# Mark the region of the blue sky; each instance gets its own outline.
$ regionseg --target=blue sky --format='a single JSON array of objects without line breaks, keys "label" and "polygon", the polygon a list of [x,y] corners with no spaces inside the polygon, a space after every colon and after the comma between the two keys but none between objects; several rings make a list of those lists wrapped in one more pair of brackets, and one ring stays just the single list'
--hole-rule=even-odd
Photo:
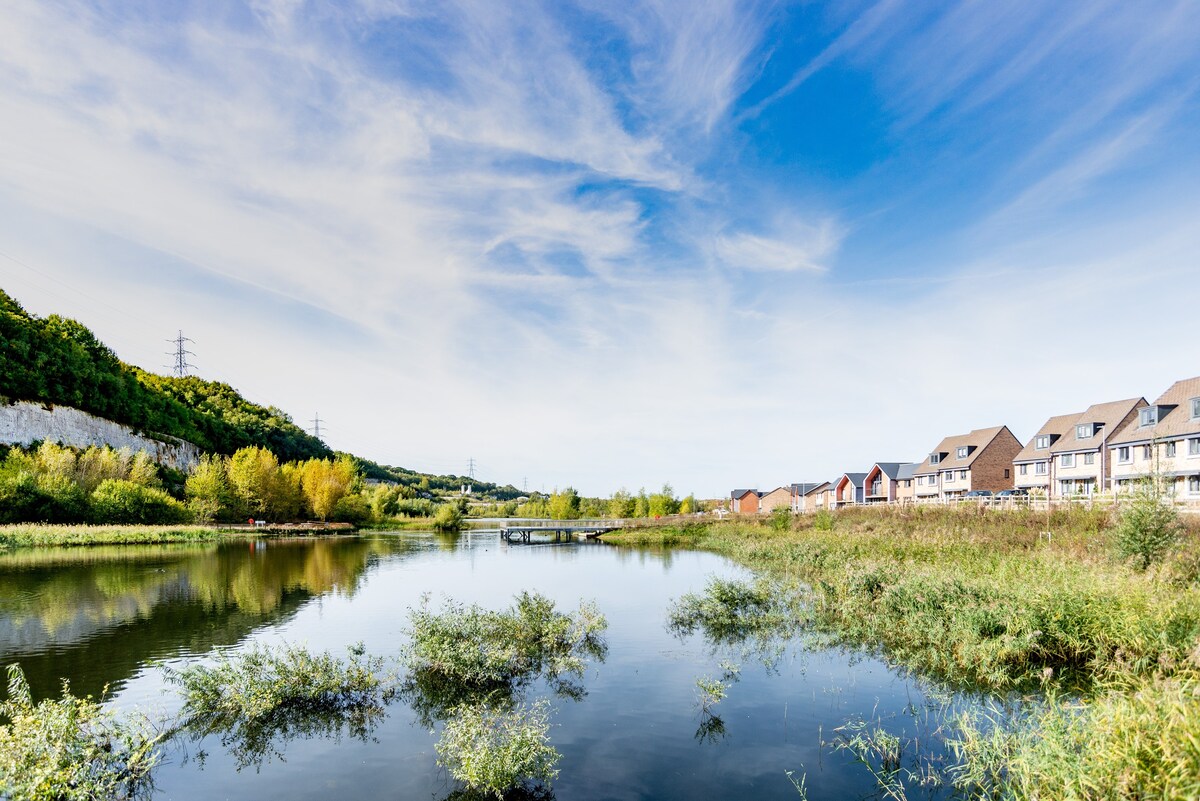
[{"label": "blue sky", "polygon": [[918,459],[945,435],[1004,422],[1024,441],[1048,417],[1118,398],[1153,395],[1200,370],[1194,324],[1200,293],[1200,103],[1200,6],[1194,3],[1124,4],[605,2],[91,3],[11,1],[0,12],[0,284],[34,312],[76,315],[128,360],[154,370],[168,363],[164,340],[180,328],[195,341],[197,371],[306,421],[319,411],[332,446],[417,469],[462,473],[473,456],[483,478],[549,489],[571,483],[589,494],[663,484],[713,497],[733,488],[822,479],[881,460]]}]

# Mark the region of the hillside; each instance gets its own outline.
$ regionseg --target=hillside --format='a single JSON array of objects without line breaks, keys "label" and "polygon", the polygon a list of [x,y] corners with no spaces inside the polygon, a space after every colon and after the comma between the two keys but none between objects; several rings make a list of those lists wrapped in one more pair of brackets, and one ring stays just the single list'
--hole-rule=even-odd
[{"label": "hillside", "polygon": [[[207,452],[229,455],[246,446],[265,447],[283,462],[335,456],[325,443],[300,428],[281,409],[252,403],[227,384],[190,377],[159,376],[123,362],[85,326],[75,320],[52,315],[42,319],[29,313],[15,300],[0,289],[0,402],[30,401],[73,407],[133,428],[149,436],[165,435],[192,442]],[[365,477],[435,490],[456,491],[463,483],[473,483],[477,492],[503,501],[519,496],[519,490],[457,476],[434,476],[402,468],[387,467],[356,457]]]}]

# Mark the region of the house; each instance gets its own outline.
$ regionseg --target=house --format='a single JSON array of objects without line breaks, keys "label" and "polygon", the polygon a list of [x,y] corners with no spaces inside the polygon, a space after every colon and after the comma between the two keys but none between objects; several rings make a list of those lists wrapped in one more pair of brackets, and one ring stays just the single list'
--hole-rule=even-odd
[{"label": "house", "polygon": [[759,502],[759,512],[766,514],[771,513],[776,507],[785,507],[790,509],[792,501],[792,493],[791,486],[781,486],[762,495]]},{"label": "house", "polygon": [[864,486],[867,473],[844,473],[835,484],[835,496],[834,500],[836,507],[840,507],[859,504],[863,504],[865,500]]},{"label": "house", "polygon": [[1022,446],[1006,425],[974,430],[967,434],[946,437],[938,445],[913,471],[915,497],[919,501],[957,499],[974,490],[996,491],[1013,487],[1013,458],[1022,450]]},{"label": "house", "polygon": [[1098,492],[1105,492],[1110,488],[1112,463],[1108,451],[1108,441],[1124,430],[1138,418],[1140,409],[1148,405],[1144,398],[1135,398],[1092,405],[1050,447],[1053,461],[1051,468],[1051,496],[1056,498],[1089,497]]},{"label": "house", "polygon": [[792,510],[796,513],[814,512],[817,494],[827,486],[830,482],[809,482],[806,483],[791,484],[792,498]]},{"label": "house", "polygon": [[[875,464],[867,473],[864,480],[866,503],[889,503],[898,501],[899,486],[902,480],[908,481],[911,489],[913,463],[886,462]],[[903,468],[907,468],[905,479],[901,479],[900,473]]]},{"label": "house", "polygon": [[896,484],[897,485],[895,502],[902,505],[911,504],[915,498],[915,481],[914,472],[917,467],[917,463],[906,463],[901,465],[897,473]]},{"label": "house", "polygon": [[806,496],[805,511],[811,511],[826,509],[835,509],[836,487],[839,478],[832,481],[822,482]]},{"label": "house", "polygon": [[1018,453],[1013,460],[1014,487],[1036,493],[1050,493],[1051,449],[1071,428],[1080,416],[1079,412],[1050,417],[1031,439]]},{"label": "house", "polygon": [[1141,480],[1156,476],[1162,479],[1170,492],[1178,499],[1200,502],[1200,376],[1176,382],[1154,402],[1138,409],[1137,417],[1110,438],[1108,444],[1113,481],[1118,489],[1129,490]]},{"label": "house", "polygon": [[736,514],[757,514],[759,510],[760,495],[757,489],[734,489],[731,494],[731,511]]}]

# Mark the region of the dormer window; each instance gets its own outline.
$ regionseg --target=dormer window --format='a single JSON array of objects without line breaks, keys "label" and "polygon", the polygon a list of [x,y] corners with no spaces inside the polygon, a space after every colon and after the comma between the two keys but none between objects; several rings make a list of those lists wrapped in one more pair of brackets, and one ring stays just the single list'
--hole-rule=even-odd
[{"label": "dormer window", "polygon": [[1200,419],[1200,397],[1190,399],[1191,419]]},{"label": "dormer window", "polygon": [[1159,420],[1159,407],[1155,406],[1148,406],[1142,408],[1139,413],[1139,427],[1145,427],[1155,425]]},{"label": "dormer window", "polygon": [[941,459],[940,453],[930,453],[930,463],[931,465],[940,463]]},{"label": "dormer window", "polygon": [[969,452],[969,447],[965,446],[961,446],[957,448],[956,458],[963,459],[967,457]]},{"label": "dormer window", "polygon": [[1050,435],[1046,434],[1036,436],[1035,441],[1035,449],[1047,449],[1050,445]]},{"label": "dormer window", "polygon": [[1092,437],[1094,433],[1094,424],[1090,423],[1085,424],[1080,424],[1076,426],[1076,439],[1088,439]]}]

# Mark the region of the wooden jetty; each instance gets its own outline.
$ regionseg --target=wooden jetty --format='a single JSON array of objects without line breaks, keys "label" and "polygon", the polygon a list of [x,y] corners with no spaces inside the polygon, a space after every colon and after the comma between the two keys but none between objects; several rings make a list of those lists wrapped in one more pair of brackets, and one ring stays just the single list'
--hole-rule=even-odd
[{"label": "wooden jetty", "polygon": [[502,520],[498,530],[503,539],[509,542],[517,541],[529,543],[534,535],[548,535],[555,541],[580,537],[587,539],[595,539],[604,533],[625,527],[625,520],[542,520]]}]

